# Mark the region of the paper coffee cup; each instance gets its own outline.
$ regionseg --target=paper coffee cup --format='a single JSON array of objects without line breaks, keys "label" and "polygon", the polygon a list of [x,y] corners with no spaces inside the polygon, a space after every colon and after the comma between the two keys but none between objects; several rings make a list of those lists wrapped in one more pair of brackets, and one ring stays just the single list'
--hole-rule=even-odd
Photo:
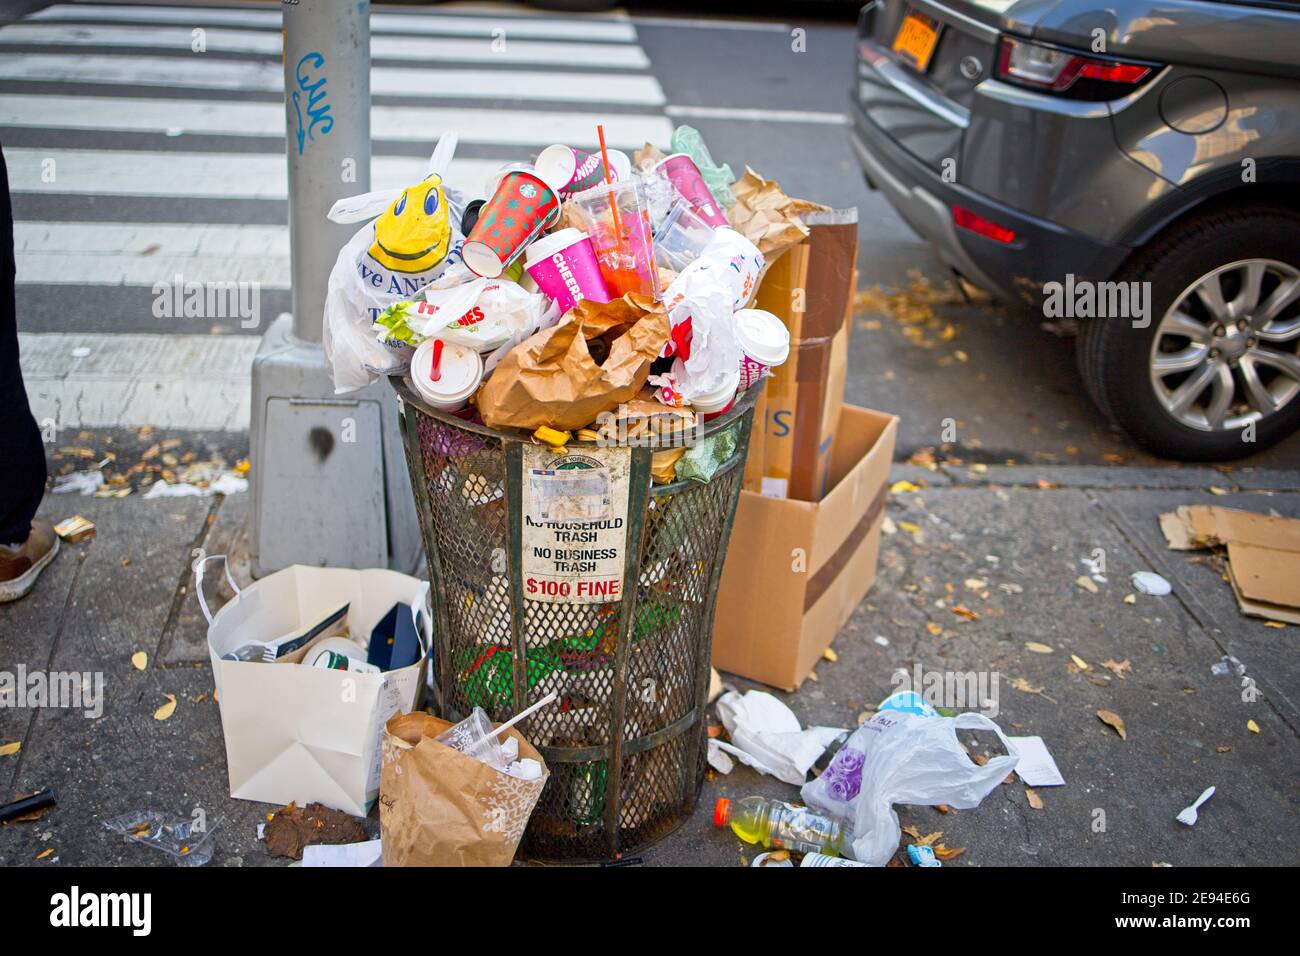
[{"label": "paper coffee cup", "polygon": [[725,377],[722,385],[714,391],[690,399],[690,406],[706,420],[719,415],[729,410],[734,403],[739,386],[740,378],[740,372],[738,368]]},{"label": "paper coffee cup", "polygon": [[600,271],[599,264],[587,234],[577,228],[565,228],[545,236],[529,245],[525,252],[524,267],[542,292],[555,301],[563,314],[584,299],[603,303],[611,300]]},{"label": "paper coffee cup", "polygon": [[516,259],[528,244],[560,217],[560,201],[555,192],[532,168],[517,168],[503,170],[491,196],[480,211],[479,217],[461,249],[461,256],[466,266],[477,275],[488,278],[497,278]]},{"label": "paper coffee cup", "polygon": [[653,168],[667,178],[691,206],[694,212],[707,223],[716,227],[724,227],[728,225],[728,221],[710,191],[693,159],[688,154],[678,153],[666,157],[658,162]]},{"label": "paper coffee cup", "polygon": [[442,411],[453,412],[462,409],[480,385],[483,375],[483,362],[478,352],[460,346],[443,343],[439,378],[435,381],[432,376],[432,368],[435,339],[428,339],[417,348],[411,362],[410,377],[413,386],[427,404]]},{"label": "paper coffee cup", "polygon": [[[600,153],[591,153],[564,145],[557,144],[548,147],[539,154],[535,166],[539,176],[564,199],[606,183],[604,162]],[[611,182],[627,181],[631,174],[631,162],[626,154],[617,150],[608,150]]]},{"label": "paper coffee cup", "polygon": [[744,309],[733,313],[734,333],[743,353],[739,369],[741,390],[746,389],[761,379],[767,370],[781,365],[788,359],[790,348],[790,335],[788,329],[777,316],[764,310]]}]

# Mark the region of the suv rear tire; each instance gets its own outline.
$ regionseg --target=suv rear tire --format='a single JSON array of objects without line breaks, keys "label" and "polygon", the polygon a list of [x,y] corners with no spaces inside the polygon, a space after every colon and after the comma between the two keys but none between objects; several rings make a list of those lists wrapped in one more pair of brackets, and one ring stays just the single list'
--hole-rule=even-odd
[{"label": "suv rear tire", "polygon": [[1076,349],[1080,371],[1092,401],[1139,444],[1161,456],[1185,460],[1227,460],[1262,451],[1300,428],[1300,214],[1276,207],[1252,206],[1221,209],[1180,222],[1136,253],[1113,281],[1149,283],[1149,324],[1137,329],[1131,319],[1118,317],[1082,320]]}]

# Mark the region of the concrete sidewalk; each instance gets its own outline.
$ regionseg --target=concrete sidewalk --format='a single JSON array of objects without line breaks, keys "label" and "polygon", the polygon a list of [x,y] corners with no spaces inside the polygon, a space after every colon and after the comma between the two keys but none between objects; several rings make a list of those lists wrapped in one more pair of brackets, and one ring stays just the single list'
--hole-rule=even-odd
[{"label": "concrete sidewalk", "polygon": [[[1300,475],[1281,472],[1232,473],[1196,468],[1009,467],[925,469],[898,464],[893,478],[909,478],[922,490],[891,495],[878,582],[834,643],[837,660],[820,662],[816,678],[785,698],[804,723],[851,727],[893,689],[889,678],[897,668],[997,673],[1000,726],[1010,735],[1042,735],[1067,785],[1038,791],[1044,809],[1032,809],[1020,780],[1000,787],[976,810],[945,813],[926,807],[900,807],[901,822],[965,852],[947,865],[1190,865],[1295,864],[1300,860],[1295,769],[1300,763],[1300,667],[1295,652],[1296,627],[1272,628],[1241,614],[1214,558],[1166,550],[1156,517],[1178,505],[1203,502],[1300,517]],[[0,758],[0,798],[55,787],[60,804],[38,821],[0,827],[0,864],[167,864],[168,858],[110,836],[101,821],[132,809],[156,809],[188,818],[196,807],[221,823],[213,865],[273,864],[256,837],[257,826],[274,807],[229,799],[220,719],[189,570],[195,549],[243,554],[247,497],[119,500],[48,496],[41,514],[55,520],[82,513],[99,527],[95,539],[65,549],[26,600],[0,608],[0,670],[103,672],[106,702],[98,720],[67,709],[0,707],[0,746],[18,740],[21,751]],[[796,789],[742,767],[708,782],[698,811],[680,830],[640,855],[647,864],[738,865],[755,854],[728,832],[714,830],[708,810],[716,797],[760,793],[794,800]],[[1173,595],[1124,600],[1134,570],[1155,570],[1173,582]],[[1226,653],[1240,658],[1259,691],[1253,703],[1244,701],[1239,679],[1212,677],[1209,667]],[[1108,581],[1094,594],[1077,585],[1082,559],[1104,550]],[[1192,830],[1175,822],[1174,816],[1210,784],[1219,788]],[[1124,741],[1094,716],[1099,708],[1121,715],[1128,731]],[[168,693],[179,703],[169,720],[153,719]],[[1129,662],[1122,679],[1100,662]],[[136,650],[150,657],[143,672],[130,663]],[[1049,645],[1053,653],[1029,653],[1026,642]],[[1085,672],[1071,663],[1071,654],[1090,664]]]}]

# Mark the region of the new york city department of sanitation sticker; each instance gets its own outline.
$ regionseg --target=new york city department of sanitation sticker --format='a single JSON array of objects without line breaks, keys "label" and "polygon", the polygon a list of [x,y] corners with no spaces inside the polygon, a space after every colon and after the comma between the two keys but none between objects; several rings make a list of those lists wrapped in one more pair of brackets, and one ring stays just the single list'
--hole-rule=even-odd
[{"label": "new york city department of sanitation sticker", "polygon": [[631,457],[631,448],[596,448],[560,455],[545,445],[527,445],[524,450],[522,561],[525,599],[548,603],[597,604],[621,601],[627,534],[628,491]]}]

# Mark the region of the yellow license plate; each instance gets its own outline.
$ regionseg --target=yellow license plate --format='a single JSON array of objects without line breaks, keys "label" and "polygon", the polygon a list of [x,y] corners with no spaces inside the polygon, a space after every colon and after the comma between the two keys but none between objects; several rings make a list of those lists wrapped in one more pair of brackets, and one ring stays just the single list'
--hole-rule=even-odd
[{"label": "yellow license plate", "polygon": [[936,46],[941,26],[937,20],[916,12],[909,12],[905,17],[896,35],[892,48],[899,57],[921,72],[926,71]]}]

